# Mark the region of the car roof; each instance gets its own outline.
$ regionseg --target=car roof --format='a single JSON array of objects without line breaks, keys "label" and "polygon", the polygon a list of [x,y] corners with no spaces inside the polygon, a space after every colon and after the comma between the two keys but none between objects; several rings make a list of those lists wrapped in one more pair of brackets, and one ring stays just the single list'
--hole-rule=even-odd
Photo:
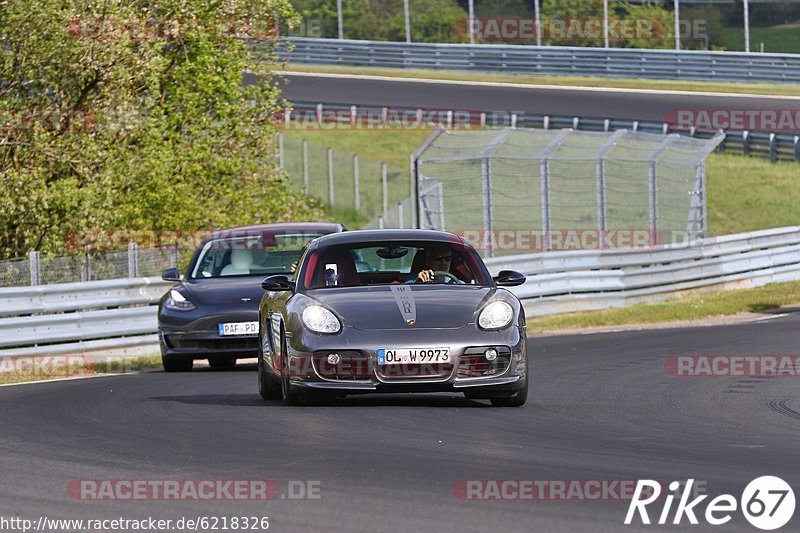
[{"label": "car roof", "polygon": [[344,231],[344,227],[338,223],[308,222],[291,222],[287,223],[262,224],[256,225],[242,226],[213,231],[202,240],[201,245],[205,244],[210,241],[235,237],[243,237],[250,236],[254,234],[269,234],[289,231],[310,232],[325,232],[334,233]]},{"label": "car roof", "polygon": [[379,243],[387,241],[403,240],[410,241],[428,241],[462,245],[466,244],[460,236],[445,231],[413,229],[384,229],[380,230],[360,230],[329,234],[315,239],[308,248],[313,249],[329,246],[362,243]]}]

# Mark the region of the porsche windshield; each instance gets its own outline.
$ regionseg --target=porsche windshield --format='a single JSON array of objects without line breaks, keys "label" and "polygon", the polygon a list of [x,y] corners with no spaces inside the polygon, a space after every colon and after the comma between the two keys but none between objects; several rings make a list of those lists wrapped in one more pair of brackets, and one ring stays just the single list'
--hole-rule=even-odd
[{"label": "porsche windshield", "polygon": [[310,253],[306,260],[302,282],[305,289],[312,289],[330,287],[413,283],[463,285],[492,285],[491,278],[480,257],[474,249],[458,244],[446,242],[399,242],[359,243],[327,247]]},{"label": "porsche windshield", "polygon": [[204,244],[191,273],[192,279],[202,279],[222,277],[279,274],[291,274],[293,264],[299,259],[303,248],[308,242],[324,234],[303,232],[304,233],[261,234],[242,237],[214,239]]}]

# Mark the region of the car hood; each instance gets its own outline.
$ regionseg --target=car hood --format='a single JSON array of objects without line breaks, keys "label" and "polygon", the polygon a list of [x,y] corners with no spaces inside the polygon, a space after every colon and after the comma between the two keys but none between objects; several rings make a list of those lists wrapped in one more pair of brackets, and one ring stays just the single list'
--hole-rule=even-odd
[{"label": "car hood", "polygon": [[460,328],[466,326],[474,318],[476,311],[481,304],[495,289],[486,287],[460,286],[456,287],[438,286],[406,285],[320,289],[309,291],[307,295],[335,312],[342,320],[344,325],[366,330],[422,328]]},{"label": "car hood", "polygon": [[[207,306],[239,304],[257,308],[264,291],[261,286],[262,276],[244,276],[243,277],[215,278],[182,282],[180,286],[187,297],[196,304]],[[249,301],[242,301],[243,298],[249,298]]]}]

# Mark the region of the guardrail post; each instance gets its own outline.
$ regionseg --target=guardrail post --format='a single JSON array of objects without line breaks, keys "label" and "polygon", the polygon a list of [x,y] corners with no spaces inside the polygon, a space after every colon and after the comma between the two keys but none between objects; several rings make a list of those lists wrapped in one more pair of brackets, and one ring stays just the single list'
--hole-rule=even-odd
[{"label": "guardrail post", "polygon": [[355,127],[357,123],[357,107],[356,105],[352,105],[350,109],[350,117],[351,127]]},{"label": "guardrail post", "polygon": [[608,132],[610,128],[610,120],[608,119],[604,119],[603,123],[604,125],[604,132]]},{"label": "guardrail post", "polygon": [[318,125],[318,126],[322,127],[323,123],[323,114],[324,108],[322,103],[318,103],[316,107],[316,117]]},{"label": "guardrail post", "polygon": [[777,148],[777,135],[774,133],[770,133],[769,142],[769,154],[771,162],[776,162],[778,157]]},{"label": "guardrail post", "polygon": [[511,127],[512,129],[516,129],[517,127],[518,116],[516,113],[512,113],[511,118]]},{"label": "guardrail post", "polygon": [[749,131],[746,130],[742,132],[742,138],[743,154],[745,155],[749,155],[750,153],[750,135]]},{"label": "guardrail post", "polygon": [[[139,277],[138,250],[138,244],[134,242],[129,242],[128,247],[128,278],[134,278]],[[87,266],[88,264],[88,258],[87,260]]]},{"label": "guardrail post", "polygon": [[291,108],[287,108],[284,112],[284,124],[286,130],[290,127],[292,118],[292,110]]},{"label": "guardrail post", "polygon": [[550,129],[550,116],[545,115],[543,119],[543,129],[547,130]]},{"label": "guardrail post", "polygon": [[333,156],[333,152],[332,148],[328,148],[327,151],[328,171],[329,191],[329,205],[332,209],[334,205],[334,177]]},{"label": "guardrail post", "polygon": [[796,161],[800,161],[800,136],[795,135],[797,136],[794,136],[794,156]]},{"label": "guardrail post", "polygon": [[572,122],[574,131],[575,130],[579,130],[580,124],[580,118],[578,117],[573,117],[573,121]]},{"label": "guardrail post", "polygon": [[175,243],[172,248],[172,251],[170,255],[170,259],[171,261],[170,266],[173,267],[178,267],[179,259],[179,244]]},{"label": "guardrail post", "polygon": [[36,286],[41,284],[40,269],[40,251],[29,251],[29,262],[30,286]]},{"label": "guardrail post", "polygon": [[353,155],[354,175],[354,200],[355,210],[358,211],[360,210],[360,202],[359,179],[359,159],[358,155]]},{"label": "guardrail post", "polygon": [[308,142],[305,138],[302,141],[303,173],[303,193],[308,195],[309,191],[309,172],[308,149]]}]

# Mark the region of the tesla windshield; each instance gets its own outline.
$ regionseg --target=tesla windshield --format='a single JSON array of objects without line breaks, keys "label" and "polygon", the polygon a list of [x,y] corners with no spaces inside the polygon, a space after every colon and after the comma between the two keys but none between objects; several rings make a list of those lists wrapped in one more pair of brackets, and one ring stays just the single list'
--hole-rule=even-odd
[{"label": "tesla windshield", "polygon": [[215,239],[204,243],[190,276],[194,279],[291,273],[293,264],[299,259],[304,246],[313,239],[326,233],[290,233]]}]

